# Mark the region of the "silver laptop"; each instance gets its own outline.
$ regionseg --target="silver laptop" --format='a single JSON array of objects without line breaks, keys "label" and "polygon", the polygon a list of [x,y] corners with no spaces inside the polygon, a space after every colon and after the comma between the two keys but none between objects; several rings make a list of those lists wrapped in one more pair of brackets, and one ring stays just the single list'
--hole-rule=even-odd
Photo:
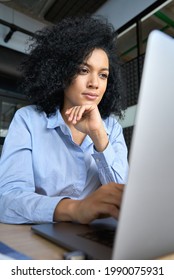
[{"label": "silver laptop", "polygon": [[[112,219],[98,220],[89,225],[81,225],[74,223],[56,223],[35,225],[31,227],[35,232],[70,250],[81,250],[91,259],[154,259],[174,252],[174,219],[173,221],[174,210],[174,102],[174,39],[159,31],[155,30],[150,33],[146,53],[137,111],[130,155],[130,168],[128,182],[125,188],[120,216],[118,223]],[[111,235],[115,236],[113,244],[107,244]]]}]

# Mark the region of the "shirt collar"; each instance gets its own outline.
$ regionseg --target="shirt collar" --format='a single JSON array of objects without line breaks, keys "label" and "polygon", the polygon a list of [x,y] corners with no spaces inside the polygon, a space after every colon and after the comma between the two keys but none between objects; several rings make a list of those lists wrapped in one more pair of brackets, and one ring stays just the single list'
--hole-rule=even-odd
[{"label": "shirt collar", "polygon": [[59,110],[60,109],[58,109],[55,114],[49,117],[45,117],[47,118],[47,128],[52,129],[56,129],[54,128],[58,127],[62,125],[65,125],[65,123]]}]

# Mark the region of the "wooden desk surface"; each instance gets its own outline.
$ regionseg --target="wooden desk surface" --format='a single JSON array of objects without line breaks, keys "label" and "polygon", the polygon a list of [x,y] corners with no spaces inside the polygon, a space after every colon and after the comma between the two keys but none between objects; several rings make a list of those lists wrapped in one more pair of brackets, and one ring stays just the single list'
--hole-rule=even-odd
[{"label": "wooden desk surface", "polygon": [[5,244],[18,251],[33,259],[40,260],[59,260],[63,259],[63,255],[66,251],[66,250],[49,241],[34,233],[31,229],[31,225],[13,225],[0,223],[0,241],[5,243]]},{"label": "wooden desk surface", "polygon": [[[57,245],[34,233],[31,229],[31,225],[13,225],[0,223],[0,241],[5,243],[5,244],[18,251],[33,259],[40,260],[62,260],[63,258],[63,253],[68,252],[63,248],[62,248]],[[166,256],[158,258],[158,259],[165,260],[174,260],[174,254],[171,254]]]}]

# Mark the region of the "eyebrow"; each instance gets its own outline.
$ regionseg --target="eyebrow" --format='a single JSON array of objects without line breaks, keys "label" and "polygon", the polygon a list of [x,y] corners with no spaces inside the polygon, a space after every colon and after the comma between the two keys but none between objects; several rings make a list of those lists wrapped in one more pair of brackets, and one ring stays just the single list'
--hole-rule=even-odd
[{"label": "eyebrow", "polygon": [[[81,64],[89,67],[93,67],[91,65],[86,62],[84,62]],[[108,71],[109,73],[109,69],[106,67],[99,69],[102,71]]]}]

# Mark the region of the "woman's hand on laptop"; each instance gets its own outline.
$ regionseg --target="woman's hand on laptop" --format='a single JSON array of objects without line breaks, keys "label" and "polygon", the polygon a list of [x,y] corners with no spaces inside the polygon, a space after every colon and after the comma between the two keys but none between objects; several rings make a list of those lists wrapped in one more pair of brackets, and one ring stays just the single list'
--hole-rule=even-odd
[{"label": "woman's hand on laptop", "polygon": [[98,218],[109,217],[113,217],[118,219],[124,187],[124,184],[118,184],[114,182],[110,182],[109,184],[103,185],[98,189],[87,197],[81,200],[63,199],[57,206],[55,210],[54,217],[55,221],[61,220],[62,221],[75,221],[79,222],[83,224],[87,224],[94,220]]},{"label": "woman's hand on laptop", "polygon": [[80,201],[79,202],[80,206],[79,204],[78,220],[82,223],[88,223],[95,219],[99,218],[108,217],[113,217],[117,219],[119,215],[119,212],[122,198],[123,190],[124,185],[112,182],[105,185],[103,185],[93,193],[84,199]]}]

